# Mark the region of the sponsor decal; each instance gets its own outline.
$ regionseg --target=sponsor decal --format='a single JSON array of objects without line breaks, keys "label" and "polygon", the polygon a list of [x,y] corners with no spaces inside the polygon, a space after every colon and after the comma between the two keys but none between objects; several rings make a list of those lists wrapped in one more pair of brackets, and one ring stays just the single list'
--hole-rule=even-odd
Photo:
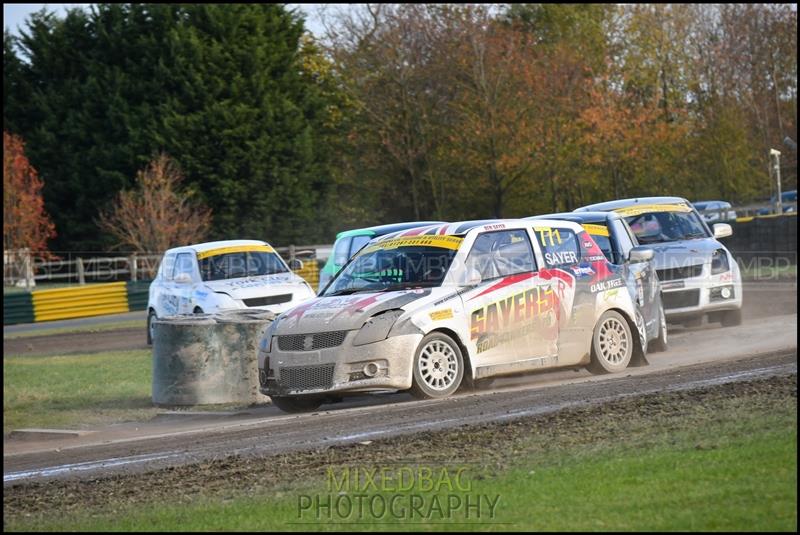
[{"label": "sponsor decal", "polygon": [[610,279],[591,284],[590,289],[591,293],[597,293],[611,289],[616,288],[623,286],[624,282],[621,278],[613,278],[615,279]]},{"label": "sponsor decal", "polygon": [[[582,226],[589,234],[594,235],[609,237],[609,231],[607,227],[603,225],[593,224],[582,224]],[[587,245],[588,248],[592,245]]]},{"label": "sponsor decal", "polygon": [[585,260],[589,262],[596,262],[605,261],[606,259],[604,255],[594,255],[586,257],[585,256]]},{"label": "sponsor decal", "polygon": [[594,274],[596,272],[590,267],[573,266],[571,269],[573,273],[577,276],[589,276]]},{"label": "sponsor decal", "polygon": [[614,289],[608,290],[603,293],[603,299],[607,301],[611,301],[619,296],[619,290],[620,289],[616,288]]},{"label": "sponsor decal", "polygon": [[731,282],[733,279],[732,272],[729,271],[720,275],[719,280],[721,282]]},{"label": "sponsor decal", "polygon": [[198,261],[212,256],[241,252],[260,252],[275,253],[274,249],[268,245],[243,245],[239,246],[234,246],[217,248],[197,253]]},{"label": "sponsor decal", "polygon": [[489,225],[485,225],[483,229],[489,231],[493,230],[497,230],[504,229],[506,228],[505,224],[493,224]]},{"label": "sponsor decal", "polygon": [[358,254],[358,256],[380,250],[385,250],[394,249],[400,247],[435,247],[454,250],[459,248],[463,238],[450,235],[423,235],[425,236],[405,237],[400,237],[382,241],[364,248]]},{"label": "sponsor decal", "polygon": [[692,209],[683,203],[677,204],[652,204],[634,205],[615,209],[614,211],[626,217],[639,215],[652,212],[682,212],[686,213],[692,211]]},{"label": "sponsor decal", "polygon": [[[476,340],[487,334],[497,334],[531,322],[536,318],[550,311],[555,310],[558,304],[558,298],[556,292],[550,288],[543,288],[536,286],[522,291],[476,309],[471,312],[471,324],[470,331],[472,340]],[[478,346],[479,353],[489,348]]]},{"label": "sponsor decal", "polygon": [[577,253],[573,251],[564,251],[562,252],[551,252],[545,253],[545,259],[548,264],[553,266],[557,265],[572,264],[578,263]]},{"label": "sponsor decal", "polygon": [[442,309],[444,310],[433,311],[429,313],[430,318],[435,321],[444,320],[453,318],[453,309]]}]

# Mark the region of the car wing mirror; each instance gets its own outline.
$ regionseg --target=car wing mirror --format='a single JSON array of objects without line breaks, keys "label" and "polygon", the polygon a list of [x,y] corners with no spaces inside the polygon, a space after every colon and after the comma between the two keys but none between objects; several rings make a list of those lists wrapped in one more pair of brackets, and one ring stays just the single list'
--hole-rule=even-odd
[{"label": "car wing mirror", "polygon": [[288,262],[289,268],[293,271],[297,271],[303,269],[304,264],[301,260],[294,258]]},{"label": "car wing mirror", "polygon": [[654,256],[654,250],[651,248],[640,246],[631,249],[628,256],[628,260],[632,263],[637,263],[650,261]]},{"label": "car wing mirror", "polygon": [[185,284],[193,282],[191,276],[187,273],[181,273],[177,275],[176,275],[174,279],[175,282],[179,284]]},{"label": "car wing mirror", "polygon": [[713,226],[714,238],[723,238],[728,237],[732,235],[732,228],[730,224],[724,223],[718,223]]}]

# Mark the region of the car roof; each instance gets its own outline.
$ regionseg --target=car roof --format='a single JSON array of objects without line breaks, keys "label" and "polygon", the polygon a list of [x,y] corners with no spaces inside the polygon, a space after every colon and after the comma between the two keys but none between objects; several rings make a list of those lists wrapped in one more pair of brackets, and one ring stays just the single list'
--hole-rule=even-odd
[{"label": "car roof", "polygon": [[571,221],[578,223],[588,223],[605,222],[616,219],[623,219],[620,215],[611,211],[607,212],[601,211],[587,211],[583,212],[565,212],[552,214],[548,214],[526,217],[525,220],[532,220],[551,219]]},{"label": "car roof", "polygon": [[193,251],[199,253],[218,248],[238,246],[255,245],[270,245],[266,242],[257,240],[223,240],[219,241],[208,242],[172,248],[167,250],[164,254],[171,253]]},{"label": "car roof", "polygon": [[337,234],[336,239],[351,236],[367,235],[375,237],[413,228],[424,226],[437,225],[446,223],[442,221],[420,221],[418,222],[405,222],[389,224],[343,231]]},{"label": "car roof", "polygon": [[575,212],[594,211],[607,211],[632,206],[639,204],[674,204],[683,203],[690,204],[688,200],[680,197],[675,197],[663,196],[661,197],[642,197],[617,200],[594,204],[581,207],[576,209]]},{"label": "car roof", "polygon": [[520,228],[528,226],[531,222],[543,225],[559,226],[563,224],[568,226],[575,225],[572,230],[580,231],[579,223],[556,219],[538,219],[531,221],[524,219],[487,219],[485,220],[475,220],[456,222],[416,228],[385,235],[382,239],[392,239],[398,237],[428,236],[437,235],[441,235],[462,236],[474,229],[489,230],[498,230]]}]

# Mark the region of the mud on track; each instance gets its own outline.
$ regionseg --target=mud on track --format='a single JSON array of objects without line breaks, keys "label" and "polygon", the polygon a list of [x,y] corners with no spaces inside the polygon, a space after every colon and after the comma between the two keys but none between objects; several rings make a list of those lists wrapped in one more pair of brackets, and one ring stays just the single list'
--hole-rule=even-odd
[{"label": "mud on track", "polygon": [[[446,463],[472,464],[480,479],[511,467],[517,460],[541,451],[614,442],[621,433],[645,447],[654,430],[673,429],[688,425],[700,425],[706,419],[737,406],[746,406],[748,411],[768,413],[778,407],[796,405],[797,372],[764,378],[707,385],[680,391],[663,391],[623,397],[600,404],[583,405],[503,422],[484,423],[442,431],[417,433],[376,440],[368,444],[355,444],[316,448],[307,451],[280,453],[265,457],[236,456],[143,473],[29,484],[4,488],[4,514],[6,518],[42,514],[62,514],[84,509],[101,511],[124,506],[163,502],[179,505],[203,497],[224,499],[236,494],[251,495],[290,488],[299,481],[307,483],[323,479],[326,466],[376,466],[399,461],[431,465]],[[707,371],[700,367],[683,370],[683,376],[705,377]],[[674,374],[662,374],[659,382],[665,387],[677,381]],[[785,357],[766,359],[771,363],[785,361]],[[728,362],[728,372],[737,367]],[[715,447],[698,444],[696,448]]]}]

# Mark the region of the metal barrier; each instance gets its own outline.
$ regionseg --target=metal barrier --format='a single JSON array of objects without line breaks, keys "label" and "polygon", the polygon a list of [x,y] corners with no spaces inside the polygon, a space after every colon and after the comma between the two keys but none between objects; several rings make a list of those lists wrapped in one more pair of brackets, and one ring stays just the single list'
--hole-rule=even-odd
[{"label": "metal barrier", "polygon": [[125,282],[90,285],[82,287],[35,291],[31,294],[33,302],[35,322],[128,312],[128,303],[126,286]]}]

